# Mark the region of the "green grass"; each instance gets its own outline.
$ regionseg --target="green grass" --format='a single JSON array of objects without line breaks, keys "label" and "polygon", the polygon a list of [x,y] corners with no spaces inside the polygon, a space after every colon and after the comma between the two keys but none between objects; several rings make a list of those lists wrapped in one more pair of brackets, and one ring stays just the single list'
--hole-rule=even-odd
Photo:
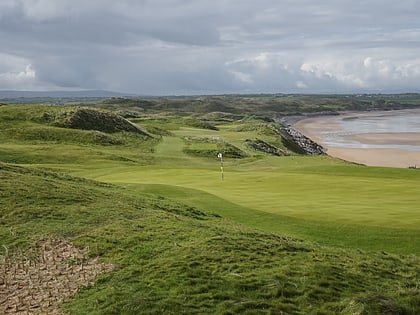
[{"label": "green grass", "polygon": [[217,196],[195,189],[189,189],[184,187],[161,185],[143,185],[131,184],[130,188],[155,195],[166,196],[174,200],[209,211],[214,212],[249,227],[267,232],[290,235],[294,237],[320,243],[325,245],[346,248],[356,248],[366,250],[378,250],[403,254],[418,253],[419,245],[419,233],[415,230],[398,227],[391,227],[385,228],[377,226],[368,226],[345,222],[332,224],[328,221],[305,219],[260,211],[228,201]]},{"label": "green grass", "polygon": [[[228,204],[219,208],[219,213],[251,226],[256,226],[269,232],[286,233],[330,245],[345,246],[375,250],[385,250],[398,253],[420,253],[419,232],[420,220],[417,209],[418,198],[416,192],[419,188],[419,174],[410,170],[379,168],[371,168],[348,164],[328,158],[291,157],[255,159],[251,158],[243,162],[232,160],[225,161],[225,177],[221,183],[218,160],[184,160],[180,142],[174,138],[167,138],[157,148],[157,152],[164,152],[171,160],[157,166],[129,167],[98,174],[81,172],[75,174],[113,183],[130,183],[147,185],[160,184],[168,190],[162,189],[161,195],[169,195],[184,202],[189,201],[193,206],[196,202],[210,210],[214,205],[214,195]],[[208,193],[206,198],[199,197],[192,201],[182,199],[180,190],[194,189],[189,195]],[[249,211],[232,210],[231,204]],[[264,217],[257,225],[255,216]],[[170,193],[172,189],[177,189],[175,194]]]},{"label": "green grass", "polygon": [[[45,113],[66,108],[27,106],[1,106],[0,111],[0,162],[0,181],[0,256],[24,251],[41,239],[53,236],[67,237],[79,246],[90,248],[90,255],[115,264],[116,270],[100,277],[96,284],[81,291],[63,307],[72,314],[282,314],[416,314],[420,307],[420,217],[418,213],[420,173],[414,170],[364,167],[325,157],[291,156],[275,157],[251,150],[245,144],[246,139],[260,138],[269,143],[280,143],[279,137],[263,128],[239,128],[242,122],[226,123],[217,126],[218,130],[194,128],[178,118],[167,118],[167,123],[147,123],[171,133],[150,138],[127,133],[103,134],[121,142],[110,144],[88,137],[96,131],[61,128],[37,119]],[[244,151],[248,156],[242,159],[226,158],[224,181],[220,176],[220,163],[216,156],[198,156],[185,153],[185,137],[202,138],[216,137]],[[209,144],[193,142],[196,149],[205,150]],[[140,129],[143,120],[137,120]]]},{"label": "green grass", "polygon": [[299,314],[351,314],[356,311],[371,314],[380,314],[392,311],[407,314],[416,314],[419,298],[419,258],[415,256],[400,256],[383,253],[369,253],[350,249],[342,250],[322,246],[273,233],[260,232],[220,217],[211,212],[175,202],[148,190],[141,192],[138,187],[125,187],[106,185],[51,172],[0,164],[1,205],[2,209],[0,237],[10,254],[17,250],[24,250],[45,237],[58,236],[70,238],[76,245],[90,248],[90,254],[117,265],[115,270],[100,277],[96,284],[82,290],[62,307],[72,314],[181,314],[267,314],[276,313]]},{"label": "green grass", "polygon": [[[170,194],[173,188],[194,189],[192,194],[203,194],[208,197],[185,202],[212,210],[214,196],[226,203],[249,211],[233,211],[231,206],[219,206],[219,214],[266,231],[288,234],[327,245],[348,246],[370,250],[384,250],[397,253],[420,253],[419,233],[420,219],[417,212],[419,180],[420,174],[411,170],[362,167],[323,157],[312,158],[299,156],[271,157],[263,153],[254,151],[245,145],[245,140],[257,136],[272,144],[279,138],[272,123],[226,123],[218,126],[218,130],[198,129],[183,125],[184,119],[167,116],[161,124],[163,131],[168,123],[173,136],[164,136],[156,147],[157,139],[150,139],[126,133],[104,134],[104,139],[112,139],[116,144],[112,145],[105,141],[89,138],[95,131],[60,128],[38,122],[46,111],[52,116],[59,116],[52,111],[66,112],[65,107],[7,106],[2,108],[3,120],[9,123],[2,125],[3,143],[0,147],[0,159],[9,163],[32,164],[68,172],[80,176],[113,183],[148,185],[165,185],[169,192],[161,191],[162,195]],[[220,180],[220,165],[215,155],[224,148],[219,147],[219,143],[228,143],[249,156],[241,159],[224,159],[224,182]],[[28,136],[34,128],[55,137]],[[216,141],[185,141],[184,139],[219,139]],[[179,192],[172,197],[178,198]]]}]

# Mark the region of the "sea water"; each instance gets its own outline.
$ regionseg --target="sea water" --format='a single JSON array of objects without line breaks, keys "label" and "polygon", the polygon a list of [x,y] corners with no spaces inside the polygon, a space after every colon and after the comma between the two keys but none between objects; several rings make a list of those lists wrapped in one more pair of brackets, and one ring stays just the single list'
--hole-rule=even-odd
[{"label": "sea water", "polygon": [[[322,139],[323,144],[328,147],[345,148],[375,148],[396,149],[414,151],[420,151],[420,110],[396,110],[398,111],[362,113],[355,113],[350,115],[338,116],[334,120],[338,127],[336,130],[322,131],[320,135]],[[419,133],[419,145],[414,145],[402,144],[393,138],[393,140],[383,144],[364,143],[360,141],[351,138],[352,135],[381,134],[385,137],[389,134],[400,134],[402,133]]]}]

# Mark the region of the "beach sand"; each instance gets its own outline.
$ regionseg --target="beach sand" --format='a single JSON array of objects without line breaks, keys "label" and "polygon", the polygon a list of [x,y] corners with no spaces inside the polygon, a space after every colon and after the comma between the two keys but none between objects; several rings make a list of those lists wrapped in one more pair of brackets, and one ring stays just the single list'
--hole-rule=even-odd
[{"label": "beach sand", "polygon": [[292,127],[322,146],[327,149],[327,154],[333,157],[356,163],[372,166],[397,167],[404,168],[412,166],[416,166],[420,168],[420,151],[416,151],[388,148],[369,148],[368,145],[390,145],[395,144],[416,146],[420,146],[420,133],[409,132],[401,133],[382,133],[354,134],[342,137],[350,141],[356,141],[366,145],[367,148],[348,148],[335,145],[331,146],[324,142],[324,132],[333,132],[341,130],[340,120],[344,118],[359,117],[366,115],[375,115],[371,113],[353,113],[336,116],[325,116],[305,119],[297,122]]}]

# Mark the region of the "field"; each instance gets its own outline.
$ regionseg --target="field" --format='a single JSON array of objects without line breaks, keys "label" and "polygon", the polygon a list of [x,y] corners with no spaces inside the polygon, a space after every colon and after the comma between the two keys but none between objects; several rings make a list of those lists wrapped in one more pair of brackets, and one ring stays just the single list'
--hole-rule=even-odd
[{"label": "field", "polygon": [[[143,113],[130,119],[137,129],[108,113],[90,108],[84,124],[76,124],[75,117],[82,117],[78,107],[10,105],[0,107],[0,154],[1,198],[0,237],[3,248],[3,292],[5,296],[0,307],[5,312],[36,311],[59,307],[71,313],[108,314],[237,314],[416,314],[420,309],[420,217],[418,212],[420,172],[408,169],[374,168],[356,165],[324,156],[298,155],[282,136],[277,125],[262,117],[238,116],[226,113],[179,115],[169,112]],[[99,261],[96,284],[90,281],[66,299],[31,308],[28,295],[6,292],[16,281],[5,266],[14,262],[33,261],[34,265],[42,263],[35,255],[47,240],[71,241],[77,248],[86,248],[85,256],[77,256],[73,264],[94,265],[93,258]],[[276,152],[259,150],[249,144],[258,141]],[[224,177],[222,181],[217,152],[223,152]],[[70,263],[61,267],[67,270],[67,279],[75,275]],[[109,124],[99,124],[108,118]]]}]

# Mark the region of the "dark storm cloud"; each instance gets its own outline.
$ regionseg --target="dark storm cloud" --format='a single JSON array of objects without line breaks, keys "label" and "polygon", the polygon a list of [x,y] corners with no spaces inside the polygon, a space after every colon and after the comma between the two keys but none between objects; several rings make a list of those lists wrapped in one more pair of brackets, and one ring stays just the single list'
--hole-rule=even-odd
[{"label": "dark storm cloud", "polygon": [[142,1],[80,0],[1,0],[0,8],[0,89],[36,89],[95,88],[147,94],[223,93],[236,92],[308,92],[389,91],[419,91],[420,61],[418,54],[420,43],[420,27],[417,16],[420,6],[417,1],[403,0],[398,2],[372,0],[357,2],[352,1],[268,0],[253,1],[239,0],[146,0]]}]

